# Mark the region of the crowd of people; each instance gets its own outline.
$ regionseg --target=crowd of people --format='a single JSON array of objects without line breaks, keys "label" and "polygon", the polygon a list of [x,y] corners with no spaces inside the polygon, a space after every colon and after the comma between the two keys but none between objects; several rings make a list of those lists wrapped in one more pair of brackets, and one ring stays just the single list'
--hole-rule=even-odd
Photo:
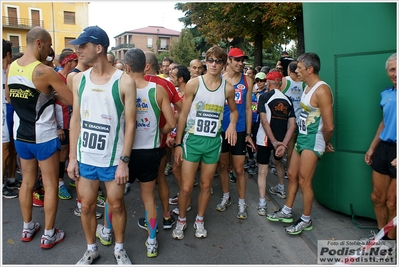
[{"label": "crowd of people", "polygon": [[[129,191],[131,183],[138,181],[145,212],[137,224],[149,233],[145,242],[148,257],[156,257],[158,253],[158,210],[156,206],[156,189],[162,208],[162,229],[172,229],[172,238],[183,240],[188,221],[187,212],[191,210],[191,195],[194,185],[199,184],[198,209],[193,222],[196,238],[206,238],[205,216],[211,194],[213,178],[219,176],[222,191],[220,203],[214,208],[221,213],[232,205],[232,197],[237,197],[237,219],[247,220],[246,187],[247,180],[245,170],[257,176],[259,195],[257,213],[270,221],[289,223],[285,230],[288,234],[296,235],[313,229],[311,218],[313,197],[312,181],[317,163],[325,152],[335,152],[330,141],[334,131],[333,96],[330,86],[319,77],[320,59],[316,53],[305,53],[294,59],[284,52],[274,67],[264,66],[260,68],[244,67],[247,56],[239,47],[227,50],[215,45],[206,52],[205,62],[194,58],[187,67],[166,57],[159,64],[155,53],[135,48],[130,49],[120,61],[108,53],[109,41],[107,33],[98,26],[89,26],[71,43],[77,50],[66,48],[57,56],[51,46],[51,35],[41,27],[34,27],[27,35],[27,47],[24,53],[13,59],[10,41],[3,41],[3,198],[19,198],[23,220],[22,241],[30,242],[42,226],[32,218],[32,206],[44,206],[45,224],[40,246],[46,250],[63,241],[66,232],[55,227],[58,199],[72,199],[65,185],[64,177],[66,171],[70,185],[76,188],[77,200],[74,214],[80,217],[88,248],[77,264],[90,264],[100,256],[96,238],[105,246],[114,245],[114,255],[118,264],[132,264],[123,244],[127,219],[124,197]],[[364,159],[373,169],[373,191],[372,196],[379,229],[396,215],[396,53],[387,59],[386,70],[394,86],[381,92],[383,119]],[[287,201],[283,207],[273,213],[267,213],[266,191],[266,177],[270,171],[278,176],[278,183],[267,191]],[[303,213],[295,222],[291,212],[299,187],[303,195]],[[178,194],[170,194],[166,176],[172,173],[175,177],[179,188]],[[96,206],[104,207],[104,224],[96,222],[103,214],[96,211]],[[237,185],[237,196],[230,196],[230,185]],[[394,239],[397,232],[393,229],[385,238]],[[15,177],[17,166],[22,176],[21,181]],[[288,178],[288,188],[284,186],[284,178]],[[40,198],[40,194],[45,195],[44,202]],[[178,205],[171,211],[170,205]]]}]

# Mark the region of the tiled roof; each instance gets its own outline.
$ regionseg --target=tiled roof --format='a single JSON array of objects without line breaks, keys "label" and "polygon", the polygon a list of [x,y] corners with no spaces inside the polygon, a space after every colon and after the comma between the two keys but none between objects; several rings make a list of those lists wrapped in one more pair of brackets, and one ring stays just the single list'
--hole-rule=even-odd
[{"label": "tiled roof", "polygon": [[134,33],[149,34],[160,35],[180,36],[180,31],[171,30],[161,26],[149,26],[147,27],[141,28],[128,31],[125,32],[128,33],[126,32]]}]

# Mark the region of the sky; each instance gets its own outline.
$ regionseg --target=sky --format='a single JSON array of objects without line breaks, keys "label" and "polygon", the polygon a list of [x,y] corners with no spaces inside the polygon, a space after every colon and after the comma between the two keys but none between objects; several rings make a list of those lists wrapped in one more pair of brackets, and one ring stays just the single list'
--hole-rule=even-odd
[{"label": "sky", "polygon": [[89,26],[97,25],[98,26],[106,31],[110,40],[110,47],[115,46],[115,42],[114,37],[126,31],[142,28],[149,26],[162,26],[169,29],[180,31],[184,28],[183,24],[177,20],[185,15],[181,10],[175,10],[174,7],[177,2],[171,1],[94,1],[90,1],[89,5]]}]

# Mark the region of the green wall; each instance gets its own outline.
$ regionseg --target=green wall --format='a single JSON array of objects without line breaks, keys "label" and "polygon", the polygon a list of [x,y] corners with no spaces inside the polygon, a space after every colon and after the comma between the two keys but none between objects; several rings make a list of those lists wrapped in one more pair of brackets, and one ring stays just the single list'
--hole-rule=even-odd
[{"label": "green wall", "polygon": [[397,28],[397,3],[314,3],[303,3],[305,42],[305,52],[316,52],[321,60],[321,66],[320,77],[331,86],[334,97],[334,133],[331,142],[335,148],[336,153],[326,153],[319,162],[313,181],[315,199],[328,208],[348,214],[352,214],[351,205],[355,215],[371,218],[375,218],[373,207],[370,196],[372,190],[371,179],[371,169],[364,161],[364,156],[375,134],[377,128],[382,118],[382,114],[379,104],[381,91],[392,85],[385,71],[385,62],[390,55],[396,52]]}]

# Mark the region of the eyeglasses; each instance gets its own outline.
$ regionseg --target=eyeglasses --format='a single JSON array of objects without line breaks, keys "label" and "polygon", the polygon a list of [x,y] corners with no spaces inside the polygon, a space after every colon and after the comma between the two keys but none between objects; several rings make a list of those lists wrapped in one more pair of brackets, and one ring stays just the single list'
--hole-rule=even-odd
[{"label": "eyeglasses", "polygon": [[267,80],[265,79],[261,79],[263,80],[259,79],[255,79],[256,83],[260,82],[264,82]]},{"label": "eyeglasses", "polygon": [[223,62],[224,61],[220,59],[208,58],[207,61],[212,64],[213,63],[215,62],[217,64],[222,64]]},{"label": "eyeglasses", "polygon": [[229,57],[232,58],[237,62],[244,62],[245,58],[244,60],[244,57],[239,57],[237,58],[233,57]]}]

